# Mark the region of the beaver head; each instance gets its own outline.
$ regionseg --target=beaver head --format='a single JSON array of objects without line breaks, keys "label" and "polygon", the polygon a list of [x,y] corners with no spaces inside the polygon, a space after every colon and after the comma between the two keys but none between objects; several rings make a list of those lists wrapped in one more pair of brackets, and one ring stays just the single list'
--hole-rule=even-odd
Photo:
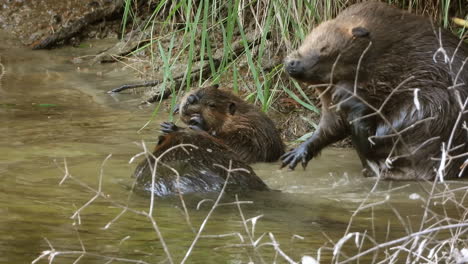
[{"label": "beaver head", "polygon": [[214,135],[218,133],[222,128],[224,122],[233,116],[239,110],[238,106],[244,102],[229,92],[221,90],[216,86],[211,86],[209,87],[199,88],[187,94],[181,101],[179,108],[180,115],[183,122],[189,125],[209,132]]},{"label": "beaver head", "polygon": [[[291,77],[303,82],[313,84],[326,83],[344,80],[353,80],[358,61],[362,53],[368,45],[370,40],[370,33],[368,29],[358,23],[349,23],[357,26],[339,23],[334,20],[330,20],[321,24],[312,31],[306,38],[302,45],[295,51],[286,57],[284,64],[286,70]],[[333,71],[332,72],[333,65],[336,63]]]}]

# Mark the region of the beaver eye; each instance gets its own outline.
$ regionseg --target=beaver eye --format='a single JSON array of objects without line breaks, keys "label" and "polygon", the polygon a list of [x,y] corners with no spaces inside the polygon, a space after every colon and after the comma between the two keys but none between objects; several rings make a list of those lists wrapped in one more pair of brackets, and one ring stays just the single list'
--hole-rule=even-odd
[{"label": "beaver eye", "polygon": [[216,104],[214,103],[210,103],[207,105],[211,108],[215,108],[216,106]]}]

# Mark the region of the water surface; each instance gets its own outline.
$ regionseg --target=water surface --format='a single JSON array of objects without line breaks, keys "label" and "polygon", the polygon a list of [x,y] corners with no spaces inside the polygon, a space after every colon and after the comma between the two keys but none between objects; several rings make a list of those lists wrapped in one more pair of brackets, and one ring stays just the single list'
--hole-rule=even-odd
[{"label": "water surface", "polygon": [[[51,247],[60,252],[82,250],[82,243],[87,253],[80,263],[106,263],[110,257],[144,261],[150,263],[167,262],[167,257],[150,221],[143,216],[127,212],[107,229],[102,229],[123,210],[107,200],[100,198],[80,212],[79,221],[69,217],[95,195],[91,189],[97,189],[102,163],[108,155],[112,154],[103,168],[102,189],[108,199],[136,210],[148,211],[150,198],[133,194],[128,190],[132,183],[130,176],[136,164],[128,164],[130,158],[142,150],[138,143],[144,140],[151,149],[158,134],[158,123],[167,120],[168,113],[160,113],[146,129],[141,129],[151,116],[153,107],[139,107],[139,97],[131,94],[109,96],[103,92],[134,80],[133,73],[116,64],[95,65],[73,64],[72,59],[90,52],[89,49],[64,48],[47,51],[32,51],[22,47],[5,33],[0,33],[0,61],[4,67],[0,85],[0,230],[0,263],[29,263]],[[254,170],[276,192],[243,194],[238,199],[252,203],[242,205],[242,215],[247,219],[259,216],[253,236],[256,240],[266,233],[260,243],[272,242],[267,233],[272,233],[283,251],[297,261],[304,255],[316,256],[319,247],[333,247],[329,240],[336,241],[343,235],[352,214],[374,186],[375,180],[361,177],[359,161],[353,150],[329,148],[318,158],[310,162],[306,171],[298,167],[294,172],[279,169],[279,164],[254,164]],[[229,204],[216,208],[205,228],[203,235],[240,234],[226,237],[201,237],[188,259],[188,263],[244,263],[250,261],[272,263],[276,257],[280,263],[284,260],[267,244],[255,252],[241,244],[249,243],[238,208]],[[195,232],[209,212],[212,202],[206,202],[197,210],[197,202],[207,198],[216,199],[215,195],[189,195],[184,198],[189,212],[191,225],[187,223],[178,197],[156,199],[154,215],[174,262],[180,262],[194,239]],[[367,203],[382,201],[388,196],[393,207],[405,218],[418,223],[422,209],[422,201],[407,199],[412,193],[423,195],[430,185],[411,182],[384,182],[379,184]],[[385,204],[362,212],[355,217],[351,231],[368,232],[381,241],[405,235],[405,230],[389,205]],[[80,253],[57,255],[54,263],[73,263]],[[58,185],[64,175],[64,160],[69,172],[80,184],[69,179]],[[322,250],[322,263],[327,263],[331,257],[331,251]],[[357,252],[353,242],[344,246],[350,252]],[[222,202],[233,202],[235,196],[226,196]],[[462,181],[453,186],[466,186]],[[49,263],[46,258],[39,263]]]}]

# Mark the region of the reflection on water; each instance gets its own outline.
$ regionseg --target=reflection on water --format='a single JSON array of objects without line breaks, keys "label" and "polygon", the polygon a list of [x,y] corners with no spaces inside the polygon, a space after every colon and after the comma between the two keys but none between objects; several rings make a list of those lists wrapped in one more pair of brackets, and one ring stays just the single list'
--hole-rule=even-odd
[{"label": "reflection on water", "polygon": [[[101,164],[108,154],[113,154],[104,167],[102,188],[108,198],[137,210],[148,211],[149,197],[134,195],[129,198],[130,176],[136,164],[128,164],[129,159],[142,150],[135,142],[147,141],[150,146],[156,138],[158,122],[168,119],[166,114],[160,114],[148,129],[137,132],[149,119],[152,109],[137,107],[139,100],[131,95],[108,96],[104,91],[131,80],[133,73],[122,71],[120,65],[99,65],[91,67],[71,64],[72,57],[84,54],[83,49],[71,48],[33,52],[19,46],[5,35],[0,34],[5,40],[0,45],[0,58],[6,73],[0,81],[0,201],[0,263],[27,263],[39,256],[42,251],[50,249],[47,240],[59,251],[81,250],[80,240],[88,252],[99,255],[86,255],[81,263],[106,263],[106,255],[155,263],[166,260],[162,245],[147,218],[127,212],[107,230],[102,228],[122,211],[112,203],[99,199],[80,213],[81,226],[76,219],[70,219],[74,212],[95,195],[88,187],[97,188]],[[311,161],[306,171],[299,168],[294,171],[279,170],[279,164],[255,164],[254,168],[270,187],[281,192],[245,194],[238,199],[254,202],[242,205],[244,218],[263,216],[257,221],[253,236],[259,239],[264,232],[272,232],[283,250],[296,261],[304,254],[315,256],[318,249],[331,239],[335,241],[342,236],[352,213],[366,197],[376,180],[361,177],[359,160],[351,149],[327,149],[318,159]],[[195,236],[183,213],[181,204],[177,197],[156,200],[155,216],[173,259],[180,262]],[[189,263],[244,263],[250,259],[257,261],[256,254],[239,244],[250,243],[236,235],[223,237],[201,237],[189,259]],[[380,202],[390,195],[391,203],[405,219],[412,219],[417,223],[421,213],[421,201],[407,199],[412,192],[422,194],[429,186],[406,182],[395,183],[382,182],[367,202]],[[392,231],[389,238],[405,235],[405,230],[389,206],[380,206],[356,215],[352,231],[367,231],[383,242],[389,225]],[[217,207],[202,234],[213,235],[239,233],[247,239],[237,206],[225,206]],[[185,199],[193,228],[198,227],[207,215],[212,203],[206,202],[197,210],[197,203],[208,196],[188,195]],[[81,181],[81,185],[70,180],[59,186],[63,174],[64,157],[67,161],[69,173]],[[276,255],[269,245],[258,250],[266,262],[272,262]],[[57,256],[56,263],[72,263],[78,255]],[[227,195],[222,202],[233,202],[235,198]],[[323,251],[322,259],[330,258],[332,253]],[[267,234],[261,241],[270,241]]]}]

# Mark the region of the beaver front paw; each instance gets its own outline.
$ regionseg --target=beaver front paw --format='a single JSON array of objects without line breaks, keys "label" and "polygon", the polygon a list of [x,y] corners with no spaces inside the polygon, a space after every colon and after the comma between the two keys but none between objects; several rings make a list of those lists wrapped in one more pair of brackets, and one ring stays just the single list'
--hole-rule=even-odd
[{"label": "beaver front paw", "polygon": [[289,165],[289,169],[294,170],[296,166],[300,161],[302,166],[305,170],[305,168],[310,160],[311,160],[313,156],[311,152],[309,150],[309,144],[306,143],[308,142],[305,142],[298,147],[288,152],[281,156],[281,159],[282,163],[281,168],[285,168],[284,167]]},{"label": "beaver front paw", "polygon": [[179,129],[179,127],[172,122],[164,122],[160,124],[161,128],[161,132],[165,133],[166,134],[178,131]]}]

